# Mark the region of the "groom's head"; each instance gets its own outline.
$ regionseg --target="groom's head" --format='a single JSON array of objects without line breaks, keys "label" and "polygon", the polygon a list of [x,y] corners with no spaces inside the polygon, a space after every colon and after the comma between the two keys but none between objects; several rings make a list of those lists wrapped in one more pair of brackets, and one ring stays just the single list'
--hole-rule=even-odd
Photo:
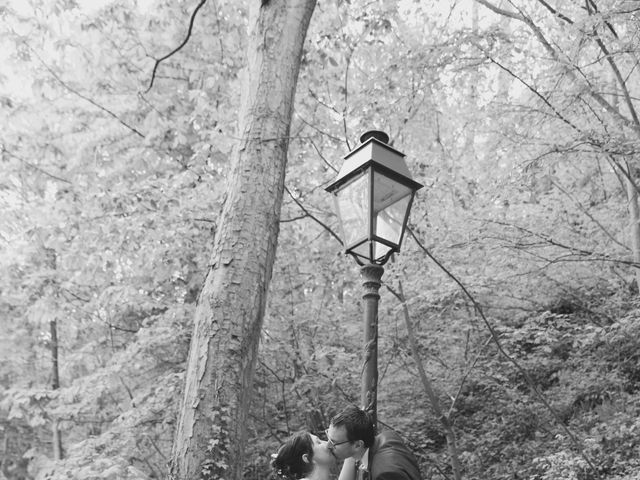
[{"label": "groom's head", "polygon": [[341,460],[345,459],[352,456],[357,458],[361,457],[365,450],[373,445],[375,436],[375,429],[370,415],[365,411],[350,404],[332,418],[327,434],[329,446],[334,456]]}]

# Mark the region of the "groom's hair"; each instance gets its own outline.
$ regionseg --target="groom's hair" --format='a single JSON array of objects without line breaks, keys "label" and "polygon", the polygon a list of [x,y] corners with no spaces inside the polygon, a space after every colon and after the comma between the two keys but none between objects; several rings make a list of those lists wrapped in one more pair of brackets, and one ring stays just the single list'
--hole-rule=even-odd
[{"label": "groom's hair", "polygon": [[365,448],[369,448],[373,445],[375,437],[375,428],[371,416],[364,410],[354,405],[348,405],[341,411],[332,418],[331,423],[334,427],[339,427],[344,426],[346,430],[348,440],[352,442],[359,440],[363,441]]}]

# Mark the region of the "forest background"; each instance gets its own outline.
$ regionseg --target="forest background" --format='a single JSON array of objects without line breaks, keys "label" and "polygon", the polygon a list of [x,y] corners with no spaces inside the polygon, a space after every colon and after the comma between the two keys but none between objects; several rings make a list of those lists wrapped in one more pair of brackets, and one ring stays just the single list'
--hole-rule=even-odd
[{"label": "forest background", "polygon": [[[640,103],[640,7],[635,1],[451,0],[400,1],[324,0],[316,5],[304,46],[291,131],[279,238],[249,409],[245,479],[267,478],[269,456],[289,434],[303,428],[320,430],[344,402],[358,402],[361,344],[361,285],[356,264],[339,254],[338,227],[326,187],[361,133],[372,128],[385,130],[406,158],[414,178],[425,185],[416,198],[402,251],[386,268],[380,308],[379,420],[400,432],[418,455],[426,478],[640,479],[640,396],[638,270],[640,255],[637,190],[640,125],[636,109]],[[205,277],[228,182],[229,160],[235,143],[246,46],[247,2],[227,1],[50,1],[13,2],[0,7],[0,114],[2,119],[0,175],[0,325],[0,475],[10,479],[164,479],[171,453],[197,299]],[[445,421],[434,413],[434,399],[425,394],[418,366],[423,366]],[[455,433],[457,451],[446,447],[450,432]],[[450,466],[456,454],[461,471]]]}]

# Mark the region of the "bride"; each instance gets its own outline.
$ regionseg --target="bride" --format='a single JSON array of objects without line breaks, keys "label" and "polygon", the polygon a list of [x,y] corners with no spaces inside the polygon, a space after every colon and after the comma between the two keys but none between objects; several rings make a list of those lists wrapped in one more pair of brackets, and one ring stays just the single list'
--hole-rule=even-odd
[{"label": "bride", "polygon": [[271,465],[273,470],[272,479],[277,480],[326,480],[330,478],[331,470],[336,461],[328,447],[328,442],[321,440],[316,436],[307,432],[300,432],[291,437],[278,449],[277,453],[272,455]]}]

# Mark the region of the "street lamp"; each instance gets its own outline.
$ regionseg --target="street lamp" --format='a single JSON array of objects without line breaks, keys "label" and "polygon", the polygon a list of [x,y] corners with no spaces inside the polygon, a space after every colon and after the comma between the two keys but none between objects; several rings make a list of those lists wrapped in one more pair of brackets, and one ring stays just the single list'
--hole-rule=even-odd
[{"label": "street lamp", "polygon": [[399,252],[415,193],[424,186],[412,180],[402,153],[388,145],[389,138],[386,133],[379,131],[368,131],[360,137],[361,144],[345,156],[345,160],[337,177],[325,190],[333,194],[342,231],[345,253],[352,255],[361,267],[363,286],[365,337],[364,358],[362,372],[361,401],[364,408],[372,414],[375,423],[377,420],[377,391],[378,375],[377,371],[378,313],[379,290],[384,270],[383,266],[394,252]]}]

